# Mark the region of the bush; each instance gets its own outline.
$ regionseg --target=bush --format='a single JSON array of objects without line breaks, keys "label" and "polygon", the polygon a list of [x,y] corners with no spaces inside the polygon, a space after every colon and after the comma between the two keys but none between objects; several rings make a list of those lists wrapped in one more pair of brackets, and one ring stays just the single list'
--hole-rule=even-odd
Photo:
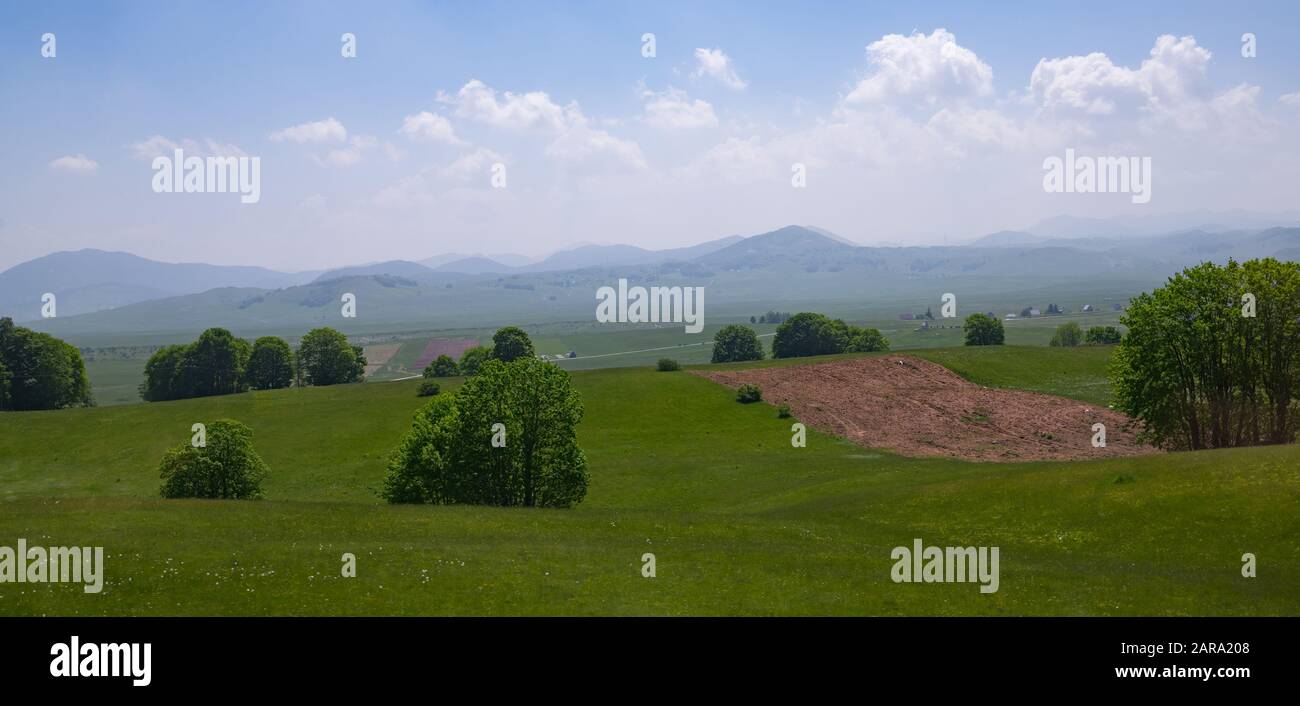
[{"label": "bush", "polygon": [[457,375],[457,363],[449,356],[444,354],[439,356],[424,369],[423,373],[423,377],[427,378],[440,377],[449,377]]},{"label": "bush", "polygon": [[506,363],[523,358],[534,358],[535,354],[532,342],[527,333],[518,327],[510,326],[498,330],[493,337],[492,357]]},{"label": "bush", "polygon": [[246,425],[234,420],[218,420],[206,426],[206,446],[196,448],[188,442],[166,452],[160,464],[161,496],[168,498],[252,499],[262,497],[261,482],[269,469],[252,448],[252,432]]},{"label": "bush", "polygon": [[876,352],[889,350],[890,343],[877,328],[859,328],[850,326],[848,342],[843,352]]},{"label": "bush", "polygon": [[657,361],[657,370],[663,372],[678,371],[680,367],[679,363],[672,359],[662,358]]},{"label": "bush", "polygon": [[417,397],[424,397],[433,396],[440,393],[440,386],[438,383],[428,379],[426,379],[421,381],[417,389]]},{"label": "bush", "polygon": [[1117,344],[1121,341],[1122,337],[1119,331],[1114,326],[1090,327],[1085,334],[1085,342],[1090,345],[1104,345]]},{"label": "bush", "polygon": [[792,415],[791,409],[788,403],[782,402],[778,407],[778,418],[790,418]]},{"label": "bush", "polygon": [[738,362],[764,359],[764,353],[763,348],[754,330],[746,326],[738,324],[732,324],[723,327],[715,334],[711,362],[716,363]]},{"label": "bush", "polygon": [[964,323],[963,328],[965,335],[965,345],[969,346],[990,345],[1003,345],[1005,336],[1003,324],[1000,320],[983,313],[975,313],[967,317]]},{"label": "bush", "polygon": [[1083,333],[1081,328],[1076,322],[1068,322],[1058,326],[1049,344],[1054,347],[1072,347],[1080,345],[1083,340]]},{"label": "bush", "polygon": [[746,404],[761,401],[762,396],[760,387],[750,384],[743,384],[738,388],[736,400],[739,402]]},{"label": "bush", "polygon": [[310,331],[303,337],[297,355],[297,367],[307,385],[328,385],[357,382],[363,379],[366,362],[361,347],[350,345],[345,335],[329,327],[321,327]]},{"label": "bush", "polygon": [[293,379],[293,355],[291,349],[283,339],[272,336],[266,336],[257,339],[254,343],[245,374],[246,383],[254,389],[277,389],[289,387]]},{"label": "bush", "polygon": [[471,376],[476,375],[483,362],[491,357],[491,348],[483,346],[475,346],[464,351],[458,365],[459,372],[464,376]]},{"label": "bush", "polygon": [[[589,480],[585,456],[577,445],[576,430],[584,409],[567,373],[554,365],[528,356],[509,363],[490,359],[453,394],[436,397],[415,415],[412,427],[391,458],[382,496],[390,503],[475,504],[512,506],[569,507],[584,499]],[[502,427],[504,445],[494,444]]]}]

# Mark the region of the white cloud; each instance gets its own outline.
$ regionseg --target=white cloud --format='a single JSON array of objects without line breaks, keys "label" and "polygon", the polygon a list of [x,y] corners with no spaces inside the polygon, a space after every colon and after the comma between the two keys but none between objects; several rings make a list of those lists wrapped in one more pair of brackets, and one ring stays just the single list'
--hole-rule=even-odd
[{"label": "white cloud", "polygon": [[1174,111],[1199,94],[1211,55],[1191,37],[1176,38],[1171,35],[1161,35],[1139,69],[1117,66],[1103,53],[1040,60],[1030,76],[1029,89],[1031,94],[1044,109],[1073,111],[1090,115],[1109,115],[1123,110]]},{"label": "white cloud", "polygon": [[986,96],[992,93],[992,69],[972,51],[957,44],[955,35],[940,27],[927,36],[919,32],[909,36],[891,33],[865,47],[872,72],[858,83],[845,98],[847,104],[877,104],[900,100],[911,101],[920,100],[931,106],[952,101]]},{"label": "white cloud", "polygon": [[407,116],[404,120],[400,131],[409,138],[416,140],[439,142],[457,146],[463,145],[464,141],[457,137],[449,120],[444,116],[425,111],[415,115]]},{"label": "white cloud", "polygon": [[95,161],[88,158],[83,154],[77,154],[60,157],[50,162],[48,167],[60,171],[64,171],[77,174],[92,174],[97,171],[99,164]]},{"label": "white cloud", "polygon": [[477,179],[485,190],[490,183],[491,167],[494,163],[506,161],[503,156],[488,148],[478,148],[460,155],[446,166],[427,167],[380,190],[373,199],[374,204],[382,207],[403,206],[415,204],[429,204],[456,191],[469,189]]},{"label": "white cloud", "polygon": [[1283,105],[1294,108],[1300,108],[1300,92],[1296,92],[1294,93],[1286,94],[1279,97],[1278,101]]},{"label": "white cloud", "polygon": [[468,82],[453,96],[439,92],[438,101],[453,105],[457,116],[509,130],[538,132],[551,136],[552,140],[545,150],[546,154],[567,161],[585,161],[598,156],[611,157],[617,163],[639,169],[646,167],[644,158],[636,142],[616,137],[603,130],[593,127],[576,102],[561,107],[544,92],[514,93],[507,91],[498,95],[496,90],[476,79]]},{"label": "white cloud", "polygon": [[334,166],[350,166],[360,162],[364,151],[376,145],[377,141],[374,136],[359,135],[351,138],[346,146],[329,151],[323,161]]},{"label": "white cloud", "polygon": [[729,88],[735,90],[744,89],[748,83],[739,77],[730,58],[720,49],[713,49],[697,48],[694,53],[696,61],[696,69],[694,73],[696,77],[708,76],[717,80]]},{"label": "white cloud", "polygon": [[301,144],[306,143],[343,142],[347,140],[347,130],[336,118],[331,117],[324,120],[305,123],[285,128],[271,134],[270,139],[275,142],[289,141]]},{"label": "white cloud", "polygon": [[210,156],[225,157],[234,157],[247,156],[243,150],[232,144],[222,144],[206,138],[201,142],[197,140],[186,138],[178,142],[172,140],[161,135],[155,135],[145,140],[129,145],[135,158],[148,161],[158,156],[172,157],[175,150],[182,149],[187,156],[206,157]]},{"label": "white cloud", "polygon": [[691,100],[684,91],[670,87],[663,92],[643,91],[645,122],[655,127],[667,129],[683,129],[715,126],[719,123],[711,105],[707,102],[699,99]]}]

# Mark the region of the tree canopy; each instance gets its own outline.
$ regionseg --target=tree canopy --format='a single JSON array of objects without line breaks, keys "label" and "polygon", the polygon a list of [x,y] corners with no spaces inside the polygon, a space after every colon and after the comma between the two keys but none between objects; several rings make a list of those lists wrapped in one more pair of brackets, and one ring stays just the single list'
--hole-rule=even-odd
[{"label": "tree canopy", "polygon": [[746,326],[738,324],[730,324],[722,328],[715,334],[711,362],[716,363],[736,362],[763,359],[764,354],[763,348],[754,330]]},{"label": "tree canopy", "polygon": [[93,400],[83,358],[77,348],[52,336],[15,325],[10,317],[0,318],[0,410],[40,410],[93,405]]},{"label": "tree canopy", "polygon": [[292,383],[294,374],[293,365],[293,355],[289,346],[283,339],[272,336],[264,336],[254,341],[246,372],[246,379],[249,386],[255,389],[275,389],[288,387]]},{"label": "tree canopy", "polygon": [[198,447],[188,442],[166,451],[159,468],[162,483],[159,493],[165,498],[254,499],[262,496],[261,482],[268,471],[267,466],[252,448],[252,429],[235,420],[225,419],[206,424],[205,445]]},{"label": "tree canopy", "polygon": [[366,362],[361,347],[351,345],[344,334],[328,326],[310,330],[302,339],[297,354],[297,365],[305,383],[312,385],[328,385],[357,382],[363,379]]},{"label": "tree canopy", "polygon": [[520,328],[512,326],[499,329],[493,336],[492,356],[503,362],[509,362],[526,357],[530,358],[535,356],[533,344],[527,333]]},{"label": "tree canopy", "polygon": [[1002,322],[996,318],[983,313],[976,313],[968,316],[965,321],[963,327],[965,338],[965,345],[969,346],[992,345],[1004,345],[1005,331]]}]

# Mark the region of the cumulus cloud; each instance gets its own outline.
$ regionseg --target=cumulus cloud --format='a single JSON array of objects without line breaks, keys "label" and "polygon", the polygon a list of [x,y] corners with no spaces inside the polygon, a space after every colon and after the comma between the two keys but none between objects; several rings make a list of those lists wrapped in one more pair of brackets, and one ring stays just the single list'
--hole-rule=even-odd
[{"label": "cumulus cloud", "polygon": [[98,163],[82,154],[77,154],[60,157],[50,162],[49,167],[55,170],[68,172],[78,174],[92,174],[98,170]]},{"label": "cumulus cloud", "polygon": [[716,126],[719,122],[709,102],[698,99],[691,100],[684,91],[670,87],[663,92],[643,91],[645,122],[655,127],[666,129],[684,129]]},{"label": "cumulus cloud", "polygon": [[1197,44],[1193,37],[1174,38],[1171,34],[1158,37],[1147,59],[1136,69],[1115,65],[1104,53],[1096,52],[1087,55],[1040,60],[1030,76],[1029,92],[1043,109],[1069,111],[1092,115],[1109,115],[1125,109],[1173,110],[1201,93],[1211,52]]},{"label": "cumulus cloud", "polygon": [[1300,92],[1291,93],[1280,96],[1278,100],[1282,105],[1293,108],[1300,108]]},{"label": "cumulus cloud", "polygon": [[615,162],[638,169],[647,166],[637,142],[619,138],[593,126],[575,101],[561,107],[544,92],[513,93],[506,91],[499,94],[495,89],[476,79],[468,82],[454,96],[440,92],[438,101],[452,105],[457,116],[499,128],[517,131],[542,133],[552,138],[545,154],[567,161],[584,161],[599,156],[611,157]]},{"label": "cumulus cloud", "polygon": [[845,103],[861,105],[878,104],[901,100],[912,101],[920,100],[930,105],[985,96],[992,93],[992,69],[972,51],[957,44],[956,36],[940,27],[928,35],[918,33],[908,36],[897,34],[887,35],[865,47],[871,72],[856,84],[845,98]]},{"label": "cumulus cloud", "polygon": [[409,138],[414,140],[438,142],[456,146],[463,145],[463,141],[455,135],[455,131],[449,120],[441,115],[426,111],[413,115],[407,116],[404,120],[400,131]]},{"label": "cumulus cloud", "polygon": [[308,143],[343,142],[347,140],[347,129],[335,118],[331,117],[324,120],[299,124],[275,132],[270,135],[270,139],[275,142],[289,141],[301,144]]},{"label": "cumulus cloud", "polygon": [[329,151],[325,156],[322,161],[333,166],[351,166],[360,162],[364,152],[378,144],[377,140],[374,136],[359,135],[351,138],[345,146]]},{"label": "cumulus cloud", "polygon": [[473,190],[473,182],[478,179],[485,190],[489,185],[492,164],[504,161],[504,157],[495,151],[485,148],[478,148],[462,154],[448,164],[428,167],[411,176],[405,177],[380,190],[372,199],[375,204],[383,207],[406,206],[417,204],[428,204],[457,191]]},{"label": "cumulus cloud", "polygon": [[713,49],[697,48],[694,53],[696,61],[696,69],[694,73],[696,77],[711,77],[729,88],[736,90],[744,89],[748,84],[737,73],[729,56],[720,49]]}]

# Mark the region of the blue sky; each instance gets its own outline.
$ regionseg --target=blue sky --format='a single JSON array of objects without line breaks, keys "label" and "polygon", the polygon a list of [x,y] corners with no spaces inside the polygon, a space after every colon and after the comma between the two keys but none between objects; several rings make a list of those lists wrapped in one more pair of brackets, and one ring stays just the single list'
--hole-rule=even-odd
[{"label": "blue sky", "polygon": [[[626,242],[656,249],[801,223],[824,226],[860,242],[938,242],[1023,226],[1056,213],[1103,216],[1137,212],[1121,194],[1044,194],[1041,163],[1067,149],[1152,157],[1156,177],[1148,212],[1242,208],[1275,212],[1293,207],[1300,108],[1300,24],[1295,3],[925,3],[615,3],[106,3],[7,3],[0,19],[0,268],[62,248],[122,249],[150,257],[302,269],[393,258],[418,259],[444,251],[539,254],[579,242]],[[223,194],[156,194],[150,188],[150,150],[189,145],[190,153],[258,156],[262,166],[262,200],[249,205]],[[340,34],[357,36],[357,58],[340,57]],[[491,164],[508,168],[507,188],[490,188]],[[791,188],[790,165],[806,166],[807,188]],[[1257,35],[1257,56],[1240,56],[1244,32]],[[45,32],[56,34],[57,56],[40,56]],[[655,33],[656,57],[643,58],[641,36]]]}]

